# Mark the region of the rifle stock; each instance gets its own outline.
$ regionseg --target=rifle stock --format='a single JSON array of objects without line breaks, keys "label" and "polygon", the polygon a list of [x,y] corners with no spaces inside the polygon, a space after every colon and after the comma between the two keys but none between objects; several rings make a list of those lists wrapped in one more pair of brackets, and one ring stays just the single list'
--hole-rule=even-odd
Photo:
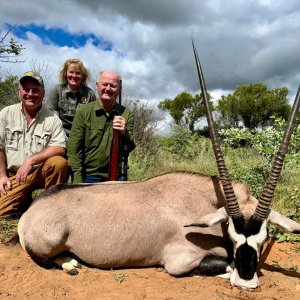
[{"label": "rifle stock", "polygon": [[[109,169],[108,180],[111,181],[127,181],[127,170],[128,168],[127,163],[128,151],[128,147],[125,141],[122,144],[122,139],[120,134],[118,130],[113,130],[113,136],[111,149],[110,156]],[[119,87],[119,103],[121,106],[122,94],[122,81],[120,78]],[[121,163],[121,168],[120,166]]]},{"label": "rifle stock", "polygon": [[118,180],[119,156],[119,142],[120,138],[119,137],[119,133],[117,130],[113,130],[113,136],[111,149],[110,154],[109,173],[108,180],[111,181],[116,181]]}]

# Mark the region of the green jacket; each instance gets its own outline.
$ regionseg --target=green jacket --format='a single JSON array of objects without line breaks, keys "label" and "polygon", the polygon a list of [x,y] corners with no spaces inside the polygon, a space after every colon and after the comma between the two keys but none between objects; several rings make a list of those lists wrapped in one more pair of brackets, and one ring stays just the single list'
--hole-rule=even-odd
[{"label": "green jacket", "polygon": [[105,180],[108,178],[108,168],[113,135],[112,121],[115,114],[123,116],[126,121],[126,134],[122,139],[124,143],[127,143],[129,152],[133,150],[135,146],[133,140],[133,114],[123,106],[116,104],[116,108],[108,114],[104,111],[97,99],[97,101],[89,103],[78,108],[72,126],[67,148],[68,159],[74,175],[73,180],[74,183],[79,183],[84,182],[86,173],[87,174],[99,177]]}]

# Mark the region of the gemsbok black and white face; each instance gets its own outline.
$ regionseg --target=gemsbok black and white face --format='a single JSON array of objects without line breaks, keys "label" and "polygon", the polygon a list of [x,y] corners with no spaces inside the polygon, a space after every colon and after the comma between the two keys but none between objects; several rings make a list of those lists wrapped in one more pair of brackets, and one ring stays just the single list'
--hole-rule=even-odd
[{"label": "gemsbok black and white face", "polygon": [[253,219],[252,217],[246,218],[243,216],[233,218],[228,215],[226,209],[223,207],[214,212],[201,218],[197,224],[192,224],[188,226],[210,227],[225,222],[227,223],[227,232],[228,236],[232,242],[233,248],[233,256],[234,260],[231,264],[232,269],[228,272],[226,277],[230,278],[231,285],[249,289],[256,288],[259,284],[256,272],[258,263],[263,245],[268,238],[267,224],[267,220],[262,221]]},{"label": "gemsbok black and white face", "polygon": [[283,232],[300,233],[300,224],[270,209],[268,211],[265,219],[258,219],[255,214],[250,217],[246,217],[243,215],[236,217],[231,217],[228,213],[228,209],[223,207],[214,212],[204,216],[196,223],[188,225],[186,226],[211,227],[224,222],[227,224],[227,234],[232,242],[233,261],[230,265],[231,268],[228,273],[221,276],[230,279],[231,286],[236,286],[247,289],[253,289],[259,286],[257,271],[258,264],[263,247],[268,238],[268,224],[274,225],[281,229]]},{"label": "gemsbok black and white face", "polygon": [[242,218],[235,219],[229,218],[228,223],[228,235],[233,243],[233,251],[235,266],[230,277],[230,281],[232,285],[247,288],[256,288],[258,285],[258,278],[256,273],[257,267],[261,252],[262,247],[268,238],[267,227],[267,222],[265,219],[263,222],[254,220],[251,217],[249,221]]},{"label": "gemsbok black and white face", "polygon": [[231,183],[217,136],[215,128],[212,114],[210,110],[209,99],[200,62],[194,43],[192,42],[203,100],[206,112],[208,126],[218,169],[226,201],[226,209],[223,208],[212,214],[206,216],[195,226],[205,227],[212,226],[222,222],[227,221],[228,225],[228,234],[233,244],[233,253],[235,266],[230,274],[230,281],[232,285],[247,288],[255,288],[258,286],[257,267],[263,245],[266,241],[268,237],[267,227],[268,223],[274,224],[285,231],[299,233],[299,226],[291,220],[270,209],[273,195],[280,176],[284,160],[293,129],[296,123],[296,117],[298,113],[300,104],[300,86],[296,96],[282,141],[272,167],[264,189],[252,216],[246,218],[240,208]]}]

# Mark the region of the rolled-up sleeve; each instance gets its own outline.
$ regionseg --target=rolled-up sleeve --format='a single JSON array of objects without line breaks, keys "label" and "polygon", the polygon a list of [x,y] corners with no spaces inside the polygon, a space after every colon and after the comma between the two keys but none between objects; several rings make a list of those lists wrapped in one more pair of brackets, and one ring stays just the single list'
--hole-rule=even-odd
[{"label": "rolled-up sleeve", "polygon": [[48,146],[60,146],[66,148],[67,146],[67,138],[65,132],[64,132],[61,120],[55,115],[54,114],[53,129],[52,134],[50,140],[48,144]]}]

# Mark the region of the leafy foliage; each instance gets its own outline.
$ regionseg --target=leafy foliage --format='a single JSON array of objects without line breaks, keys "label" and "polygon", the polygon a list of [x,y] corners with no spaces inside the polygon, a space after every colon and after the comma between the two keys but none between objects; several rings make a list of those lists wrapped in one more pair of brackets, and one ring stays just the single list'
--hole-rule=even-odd
[{"label": "leafy foliage", "polygon": [[256,197],[259,197],[261,194],[266,181],[268,176],[269,170],[268,166],[267,166],[263,164],[259,165],[254,163],[254,164],[249,163],[251,164],[243,166],[238,166],[232,165],[229,171],[229,174],[231,178],[248,184],[250,188],[251,194]]},{"label": "leafy foliage", "polygon": [[218,122],[220,127],[227,128],[234,127],[238,128],[239,126],[240,118],[238,108],[237,110],[238,104],[238,99],[232,95],[230,94],[226,96],[222,95],[220,100],[218,102],[217,110],[219,114],[219,117]]},{"label": "leafy foliage", "polygon": [[[25,49],[20,43],[13,38],[10,38],[9,42],[7,43],[6,44],[6,40],[8,37],[9,33],[13,30],[14,26],[13,26],[5,33],[3,37],[0,37],[0,60],[1,62],[12,63],[20,62],[17,60],[15,60],[15,57],[20,55],[23,49],[24,50]],[[14,58],[14,60],[10,59]]]},{"label": "leafy foliage", "polygon": [[0,110],[6,106],[11,104],[18,103],[19,100],[18,95],[18,77],[16,76],[8,76],[3,82],[0,78]]},{"label": "leafy foliage", "polygon": [[277,242],[281,243],[282,242],[300,242],[300,238],[299,235],[294,234],[290,233],[283,233],[276,227],[272,225],[270,225],[269,224],[268,229],[269,236],[277,240]]},{"label": "leafy foliage", "polygon": [[288,103],[288,89],[284,87],[282,88],[276,88],[269,91],[265,85],[261,83],[255,83],[257,84],[243,85],[239,86],[233,93],[226,96],[222,96],[218,103],[217,110],[220,116],[218,120],[220,127],[226,128],[233,127],[237,128],[241,125],[249,129],[253,129],[259,127],[263,128],[272,124],[273,117],[282,117],[284,120],[288,118],[290,110],[290,106]]},{"label": "leafy foliage", "polygon": [[[273,125],[268,127],[264,130],[255,129],[251,130],[247,129],[240,129],[236,128],[228,129],[223,129],[219,130],[219,134],[222,138],[224,144],[228,146],[234,146],[247,145],[253,147],[258,154],[261,155],[270,165],[279,148],[285,129],[286,125],[286,121],[281,118],[273,118]],[[285,161],[286,164],[294,163],[293,164],[300,162],[300,127],[298,126],[294,131],[289,145],[289,149]]]},{"label": "leafy foliage", "polygon": [[210,140],[192,132],[183,126],[176,125],[173,127],[172,136],[164,138],[164,144],[167,148],[170,153],[180,160],[189,160],[195,158],[200,153],[204,151],[212,153],[212,148]]},{"label": "leafy foliage", "polygon": [[[194,96],[187,92],[183,92],[178,95],[173,99],[166,99],[159,103],[158,107],[164,111],[168,111],[174,120],[175,124],[180,125],[186,126],[191,132],[195,132],[195,127],[197,122],[201,117],[205,116],[205,111],[204,107],[201,103],[202,99],[203,99],[202,95],[197,94]],[[213,105],[211,102],[211,108],[213,111]]]}]

